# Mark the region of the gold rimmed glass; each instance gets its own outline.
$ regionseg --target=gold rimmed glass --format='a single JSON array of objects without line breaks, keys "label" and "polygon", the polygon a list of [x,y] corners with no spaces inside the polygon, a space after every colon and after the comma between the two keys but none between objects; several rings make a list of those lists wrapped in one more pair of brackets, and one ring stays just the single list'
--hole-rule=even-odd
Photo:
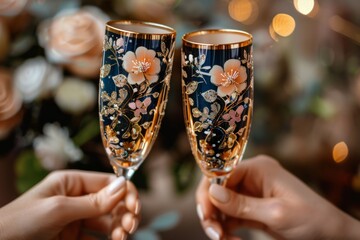
[{"label": "gold rimmed glass", "polygon": [[103,62],[100,70],[99,91],[99,114],[101,134],[104,147],[117,176],[123,176],[129,179],[148,155],[157,136],[164,113],[168,97],[175,45],[175,30],[167,26],[155,23],[132,21],[109,21],[106,26],[105,36],[103,48]]},{"label": "gold rimmed glass", "polygon": [[192,32],[184,35],[182,39],[182,91],[185,122],[192,152],[202,172],[213,182],[223,184],[242,157],[245,150],[249,134],[253,109],[253,75],[252,36],[248,33],[242,31],[227,29],[212,29]]}]

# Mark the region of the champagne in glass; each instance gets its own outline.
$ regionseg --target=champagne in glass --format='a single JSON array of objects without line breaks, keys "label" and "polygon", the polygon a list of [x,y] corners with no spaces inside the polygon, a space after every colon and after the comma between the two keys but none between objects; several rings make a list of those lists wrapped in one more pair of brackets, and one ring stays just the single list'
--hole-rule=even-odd
[{"label": "champagne in glass", "polygon": [[116,174],[129,179],[148,155],[157,136],[164,113],[168,97],[175,45],[175,30],[169,27],[155,23],[132,21],[111,21],[107,23],[103,48],[103,62],[100,70],[99,93],[99,113],[101,134],[104,147]]},{"label": "champagne in glass", "polygon": [[252,46],[252,35],[242,31],[225,29],[215,29],[211,30],[205,30],[188,33],[183,36],[182,57],[182,85],[183,107],[187,131],[193,155],[202,171],[213,182],[222,184],[242,158],[249,135],[253,109],[253,69]]}]

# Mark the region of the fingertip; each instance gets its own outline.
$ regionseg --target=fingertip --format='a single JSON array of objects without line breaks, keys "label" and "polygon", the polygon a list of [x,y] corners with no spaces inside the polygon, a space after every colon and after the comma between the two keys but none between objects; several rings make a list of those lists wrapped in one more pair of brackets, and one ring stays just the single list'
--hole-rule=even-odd
[{"label": "fingertip", "polygon": [[222,239],[223,233],[221,225],[217,222],[213,221],[207,221],[203,223],[203,226],[206,234],[210,239],[214,240],[218,240]]},{"label": "fingertip", "polygon": [[229,202],[230,198],[230,195],[229,190],[222,186],[217,184],[211,184],[209,188],[209,190],[210,200],[214,199],[218,202],[222,203],[226,203]]},{"label": "fingertip", "polygon": [[120,227],[115,228],[112,232],[111,237],[112,240],[125,240],[127,239],[127,235],[125,231]]},{"label": "fingertip", "polygon": [[136,215],[138,215],[140,213],[141,207],[141,203],[137,196],[135,194],[129,193],[131,194],[127,195],[125,200],[126,208],[130,211]]},{"label": "fingertip", "polygon": [[121,221],[122,226],[124,229],[126,231],[131,234],[135,231],[138,225],[138,221],[137,220],[133,215],[132,213],[125,213],[122,218]]},{"label": "fingertip", "polygon": [[200,203],[198,203],[196,207],[196,209],[198,216],[201,221],[204,221],[205,217],[204,219],[204,213],[202,207]]},{"label": "fingertip", "polygon": [[117,192],[122,191],[123,191],[125,186],[126,186],[125,182],[125,178],[122,176],[121,176],[117,178],[108,185],[106,190],[109,195],[115,195]]}]

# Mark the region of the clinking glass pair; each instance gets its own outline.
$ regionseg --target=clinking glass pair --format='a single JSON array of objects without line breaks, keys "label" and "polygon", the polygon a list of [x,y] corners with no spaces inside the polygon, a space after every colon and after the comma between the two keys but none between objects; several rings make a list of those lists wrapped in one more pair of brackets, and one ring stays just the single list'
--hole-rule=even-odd
[{"label": "clinking glass pair", "polygon": [[[253,73],[252,36],[246,32],[228,29],[211,29],[191,32],[186,34],[182,37],[182,50],[181,54],[183,110],[187,132],[193,154],[203,173],[213,182],[223,184],[226,179],[243,155],[249,134],[253,109]],[[110,21],[106,25],[103,53],[103,62],[100,70],[99,93],[99,112],[101,133],[104,147],[116,174],[130,179],[133,174],[148,155],[157,136],[168,98],[174,53],[176,32],[172,28],[155,23],[131,21]]]}]

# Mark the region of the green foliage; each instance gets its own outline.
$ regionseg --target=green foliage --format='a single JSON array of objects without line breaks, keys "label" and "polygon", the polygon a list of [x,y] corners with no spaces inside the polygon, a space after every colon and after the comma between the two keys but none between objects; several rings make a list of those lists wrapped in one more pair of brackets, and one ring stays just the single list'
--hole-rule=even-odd
[{"label": "green foliage", "polygon": [[29,150],[22,152],[19,156],[16,162],[16,169],[17,180],[16,184],[17,188],[20,193],[23,193],[32,187],[44,178],[48,173],[45,169],[43,169],[39,161],[35,155],[33,151]]}]

